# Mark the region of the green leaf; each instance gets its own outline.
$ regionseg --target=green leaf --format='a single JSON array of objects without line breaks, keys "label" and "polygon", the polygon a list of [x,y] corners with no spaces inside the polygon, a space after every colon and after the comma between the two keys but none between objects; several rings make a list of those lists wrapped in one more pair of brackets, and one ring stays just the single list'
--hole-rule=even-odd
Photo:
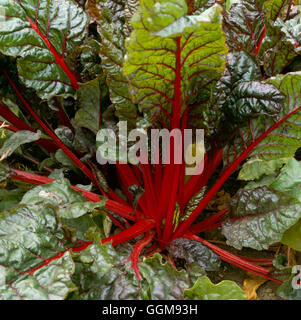
[{"label": "green leaf", "polygon": [[[130,37],[126,42],[127,53],[125,57],[124,72],[130,80],[130,89],[133,98],[143,112],[147,114],[148,119],[153,120],[159,116],[166,117],[165,113],[175,114],[174,118],[179,120],[183,105],[189,105],[196,102],[200,104],[208,99],[211,93],[211,88],[224,71],[227,49],[225,45],[225,38],[221,25],[221,7],[216,5],[199,15],[187,16],[187,6],[184,0],[179,1],[171,0],[160,1],[142,0],[139,8],[132,20],[133,31]],[[198,117],[203,117],[202,111],[207,108],[207,104],[197,109]]]},{"label": "green leaf", "polygon": [[132,26],[130,24],[132,17],[135,13],[137,10],[139,6],[139,0],[125,0],[124,14],[125,18],[125,22],[123,31],[125,36],[128,37],[130,34],[132,30]]},{"label": "green leaf", "polygon": [[108,0],[104,1],[90,0],[88,3],[88,9],[92,17],[94,17],[98,25],[98,31],[101,37],[101,45],[100,54],[102,67],[105,75],[110,94],[110,98],[116,109],[116,115],[122,120],[127,120],[134,125],[136,121],[137,113],[137,107],[132,103],[128,88],[128,82],[126,78],[123,74],[123,66],[125,51],[124,45],[125,39],[123,28],[124,27],[122,5],[118,1],[114,1]]},{"label": "green leaf", "polygon": [[297,251],[301,252],[301,220],[299,220],[299,221],[286,231],[284,233],[281,240],[281,243],[288,246]]},{"label": "green leaf", "polygon": [[273,76],[279,73],[284,73],[285,68],[297,57],[297,53],[294,46],[291,42],[287,40],[279,25],[270,20],[266,21],[266,32],[264,40],[261,46],[259,54],[261,62],[263,66],[264,71],[267,76]]},{"label": "green leaf", "polygon": [[94,300],[134,300],[141,299],[137,280],[134,271],[130,269],[129,264],[122,264],[128,257],[129,252],[125,252],[121,251],[117,252],[110,244],[103,245],[93,244],[79,254],[81,263],[76,263],[76,272],[73,278],[74,282],[80,287],[80,293],[83,299]]},{"label": "green leaf", "polygon": [[82,299],[105,300],[135,300],[139,299],[154,300],[182,300],[184,296],[184,290],[189,288],[191,280],[193,282],[200,276],[204,275],[203,269],[195,263],[189,265],[190,273],[190,278],[185,270],[176,270],[167,262],[163,263],[162,256],[158,253],[151,257],[145,258],[139,264],[139,271],[142,278],[139,282],[141,291],[139,289],[138,282],[134,271],[131,267],[129,259],[132,247],[124,245],[114,248],[109,244],[102,245],[98,244],[93,244],[80,253],[80,261],[76,265],[76,271],[73,277],[73,281],[78,285]]},{"label": "green leaf", "polygon": [[278,294],[281,298],[289,300],[301,300],[301,289],[294,289],[292,286],[292,282],[293,278],[297,275],[292,275],[289,279],[282,284],[278,289]]},{"label": "green leaf", "polygon": [[[69,252],[66,252],[62,257],[51,262],[46,266],[32,273],[21,276],[17,279],[0,287],[0,298],[3,300],[61,300],[66,298],[68,294],[76,290],[76,286],[72,283],[71,278],[75,268]],[[0,270],[0,276],[5,278],[9,275],[9,270],[5,269]]]},{"label": "green leaf", "polygon": [[263,75],[272,76],[282,72],[285,68],[296,56],[295,48],[290,42],[285,39],[284,34],[279,27],[274,21],[283,13],[287,1],[277,0],[264,1],[264,0],[242,0],[238,3],[232,5],[229,11],[225,15],[225,20],[224,24],[227,37],[227,42],[230,48],[238,52],[244,51],[250,55],[256,64],[262,67]]},{"label": "green leaf", "polygon": [[1,189],[0,192],[0,212],[7,210],[13,207],[19,203],[21,201],[24,191],[20,189],[6,190],[8,189]]},{"label": "green leaf", "polygon": [[281,170],[279,174],[275,179],[270,185],[273,188],[278,190],[289,194],[295,197],[301,202],[301,191],[300,187],[301,183],[301,163],[294,158],[291,158],[288,162]]},{"label": "green leaf", "polygon": [[236,122],[241,122],[248,118],[253,117],[264,114],[276,116],[279,112],[284,100],[284,97],[278,89],[274,85],[258,81],[240,82],[233,89],[229,97],[224,105],[224,111],[229,120],[234,118]]},{"label": "green leaf", "polygon": [[239,0],[226,0],[226,10],[229,10],[234,3],[237,3],[241,1]]},{"label": "green leaf", "polygon": [[188,0],[186,1],[188,8],[188,14],[194,15],[198,15],[204,11],[211,7],[216,3],[219,1],[211,0]]},{"label": "green leaf", "polygon": [[292,19],[288,20],[284,22],[280,19],[276,20],[275,25],[280,27],[283,33],[285,34],[285,38],[295,46],[297,52],[300,52],[301,38],[300,34],[301,28],[301,14],[298,15]]},{"label": "green leaf", "polygon": [[239,2],[234,4],[233,4],[224,17],[224,26],[227,37],[227,43],[229,46],[231,48],[238,51],[244,51],[250,54],[255,54],[258,49],[259,51],[261,37],[263,36],[264,30],[264,19],[263,6],[264,0],[243,0]]},{"label": "green leaf", "polygon": [[166,262],[164,264],[162,261],[162,256],[156,253],[153,257],[149,257],[144,259],[143,263],[139,265],[140,270],[141,274],[147,281],[149,286],[150,298],[152,300],[183,300],[184,295],[184,291],[188,286],[188,279],[186,271],[182,269],[179,271]]},{"label": "green leaf", "polygon": [[67,179],[63,179],[39,186],[32,189],[25,194],[21,202],[23,204],[39,203],[42,201],[57,206],[58,213],[61,218],[70,219],[78,218],[89,212],[91,212],[96,208],[103,208],[105,204],[105,201],[96,202],[96,203],[88,201],[86,199],[81,192],[73,190]]},{"label": "green leaf", "polygon": [[100,45],[99,42],[93,39],[88,38],[84,44],[79,48],[80,70],[80,75],[83,82],[90,81],[100,76],[103,72],[101,65],[101,60],[99,56],[100,49]]},{"label": "green leaf", "polygon": [[33,132],[25,130],[19,130],[21,131],[16,132],[9,137],[3,144],[3,145],[0,151],[0,161],[1,161],[8,157],[18,148],[22,145],[28,143],[33,142],[39,140],[41,136],[41,131]]},{"label": "green leaf", "polygon": [[206,192],[207,188],[205,185],[196,195],[195,195],[189,200],[185,208],[185,211],[182,217],[181,218],[182,221],[186,220],[198,205],[199,203],[203,198]]},{"label": "green leaf", "polygon": [[280,17],[289,1],[287,0],[269,0],[264,2],[264,5],[267,16],[270,20],[276,21],[277,18]]},{"label": "green leaf", "polygon": [[296,72],[270,78],[266,82],[272,84],[281,92],[285,95],[285,101],[277,117],[264,116],[260,116],[249,121],[248,125],[242,127],[238,130],[234,139],[228,146],[224,148],[224,158],[226,166],[232,162],[234,158],[249,146],[269,128],[278,123],[287,116],[291,114],[288,118],[279,125],[259,143],[255,147],[249,154],[248,160],[244,165],[244,170],[240,178],[257,179],[264,173],[271,174],[273,168],[277,169],[285,162],[292,158],[297,150],[301,147],[301,111],[299,110],[292,114],[301,104],[300,94],[301,90],[300,82],[301,78],[301,72]]},{"label": "green leaf", "polygon": [[86,29],[87,17],[83,10],[69,0],[59,0],[55,1],[51,0],[25,0],[21,2],[17,2],[9,0],[0,0],[0,6],[5,7],[6,22],[0,24],[0,50],[3,54],[18,58],[18,67],[19,75],[26,86],[34,88],[39,96],[44,99],[48,99],[55,95],[61,95],[66,96],[74,94],[74,90],[78,89],[78,83],[75,75],[66,62],[66,57],[74,50],[77,45],[81,44],[86,34]]},{"label": "green leaf", "polygon": [[107,88],[105,84],[105,78],[102,74],[102,76],[80,85],[77,93],[79,110],[76,112],[74,120],[75,125],[83,127],[89,129],[96,134],[99,130],[101,125],[102,107],[102,102],[107,94]]},{"label": "green leaf", "polygon": [[301,179],[301,163],[292,157],[285,166],[281,169],[279,173],[266,176],[257,181],[248,183],[244,189],[239,190],[231,202],[231,213],[232,217],[246,217],[242,220],[234,220],[225,224],[224,231],[229,242],[235,246],[239,243],[243,246],[250,246],[257,249],[266,247],[263,243],[269,244],[279,241],[297,250],[301,249],[299,244],[301,239],[300,222],[299,218],[301,214],[299,209],[301,201],[301,193],[300,189]]},{"label": "green leaf", "polygon": [[176,239],[171,242],[168,250],[172,256],[177,257],[175,258],[185,259],[187,263],[197,262],[204,270],[209,271],[216,271],[219,269],[221,261],[217,255],[207,247],[196,241],[191,240],[187,239]]},{"label": "green leaf", "polygon": [[65,233],[63,229],[60,225],[54,209],[50,206],[45,204],[32,204],[26,206],[22,205],[0,214],[0,265],[6,268],[0,270],[5,279],[5,286],[0,288],[0,295],[4,299],[63,299],[71,291],[76,289],[74,285],[71,281],[71,276],[74,270],[74,266],[67,249],[75,245],[65,240]]},{"label": "green leaf", "polygon": [[224,223],[222,227],[222,232],[227,239],[227,244],[231,245],[240,250],[243,247],[248,247],[260,250],[267,249],[272,244],[281,240],[283,233],[296,223],[301,218],[300,206],[300,202],[294,197],[290,195],[271,188],[271,187],[264,186],[253,189],[240,189],[235,196],[231,199],[230,208],[230,216],[234,219]]},{"label": "green leaf", "polygon": [[191,289],[185,289],[185,299],[188,300],[246,300],[246,295],[244,291],[233,281],[225,280],[217,284],[213,284],[208,277],[200,277]]},{"label": "green leaf", "polygon": [[290,159],[289,157],[287,158],[281,158],[273,160],[269,160],[265,161],[259,158],[255,158],[249,161],[243,165],[239,173],[238,179],[243,180],[251,180],[258,179],[264,175],[270,175],[277,171],[283,164],[287,163],[288,159]]}]

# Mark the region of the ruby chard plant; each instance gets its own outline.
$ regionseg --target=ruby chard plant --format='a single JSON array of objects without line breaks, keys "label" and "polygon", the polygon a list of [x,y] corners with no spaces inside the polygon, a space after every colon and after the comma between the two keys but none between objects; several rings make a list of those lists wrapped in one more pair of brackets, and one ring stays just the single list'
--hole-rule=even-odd
[{"label": "ruby chard plant", "polygon": [[[234,282],[225,280],[218,284],[211,283],[210,275],[226,263],[279,284],[279,296],[286,299],[300,299],[300,292],[292,286],[291,266],[283,255],[270,254],[269,247],[278,244],[300,252],[301,182],[300,148],[301,144],[301,88],[299,23],[300,15],[298,4],[292,1],[264,0],[219,1],[183,0],[90,0],[86,1],[52,0],[28,1],[0,0],[5,16],[0,25],[0,67],[1,165],[0,264],[0,297],[7,299],[247,299],[244,291]],[[97,133],[106,128],[118,133],[119,120],[127,122],[128,128],[143,130],[148,133],[154,128],[171,130],[204,129],[204,145],[195,141],[190,147],[195,150],[202,148],[204,156],[194,166],[204,168],[200,174],[187,175],[184,153],[172,154],[177,140],[171,138],[167,153],[171,161],[167,164],[161,158],[163,151],[160,143],[147,152],[139,152],[140,162],[136,165],[118,160],[113,164],[101,164],[96,161],[97,148],[101,145]],[[231,198],[219,209],[213,211],[208,208],[217,199],[219,191],[231,185]],[[213,229],[219,235],[215,240],[207,237]],[[151,152],[155,153],[159,161],[151,164]],[[257,255],[248,256],[244,248]]]}]

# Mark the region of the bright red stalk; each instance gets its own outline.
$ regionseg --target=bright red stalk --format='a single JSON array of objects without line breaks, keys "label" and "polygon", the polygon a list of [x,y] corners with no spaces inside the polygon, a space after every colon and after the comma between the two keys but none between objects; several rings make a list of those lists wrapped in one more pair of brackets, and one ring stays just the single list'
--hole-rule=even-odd
[{"label": "bright red stalk", "polygon": [[94,176],[90,169],[74,155],[72,151],[66,146],[62,143],[62,142],[55,134],[39,117],[24,98],[19,91],[14,83],[5,70],[3,70],[3,72],[7,78],[16,93],[22,102],[30,113],[50,137],[51,137],[58,147],[62,149],[63,151],[72,161],[92,182],[97,183],[95,180]]},{"label": "bright red stalk", "polygon": [[139,241],[134,245],[130,258],[132,262],[132,264],[131,266],[135,272],[137,277],[138,282],[139,284],[139,280],[141,277],[139,270],[138,264],[139,262],[139,257],[143,249],[144,248],[151,242],[155,234],[154,232],[147,232],[143,238],[143,239]]},{"label": "bright red stalk", "polygon": [[[10,169],[10,178],[12,179],[39,185],[51,183],[56,180],[50,178],[35,174],[14,169]],[[135,221],[134,215],[130,215],[133,213],[134,209],[127,205],[108,199],[107,199],[105,205],[107,209],[131,221]],[[92,202],[97,202],[101,201],[100,196],[96,194],[74,186],[71,187],[77,191],[81,191],[86,198],[88,200]]]},{"label": "bright red stalk", "polygon": [[[16,116],[4,103],[0,103],[0,115],[14,126],[10,128],[12,128],[15,133],[16,132],[20,130],[26,130],[34,132],[37,132],[25,122]],[[39,139],[39,140],[35,142],[48,151],[48,152],[53,153],[59,148],[50,140],[44,139]]]},{"label": "bright red stalk", "polygon": [[225,209],[221,211],[216,213],[210,217],[194,225],[192,225],[191,229],[190,229],[192,233],[198,234],[198,233],[202,232],[215,228],[216,224],[221,222],[224,218],[226,213],[227,213],[228,209]]},{"label": "bright red stalk", "polygon": [[55,104],[58,109],[57,114],[62,124],[70,129],[74,135],[75,132],[73,127],[68,116],[61,105],[57,98],[54,98],[54,100]]},{"label": "bright red stalk", "polygon": [[64,52],[62,56],[60,56],[50,42],[48,38],[43,35],[38,26],[35,22],[33,22],[27,15],[27,18],[32,27],[33,30],[39,35],[55,58],[56,63],[59,65],[66,74],[70,80],[72,85],[73,89],[76,90],[80,87],[79,86],[77,79],[75,75],[69,68],[65,62],[64,57]]},{"label": "bright red stalk", "polygon": [[43,263],[39,266],[35,268],[30,270],[30,271],[23,273],[26,274],[32,274],[36,271],[47,265],[52,261],[61,258],[67,251],[78,252],[82,251],[85,249],[94,242],[90,241],[88,242],[82,242],[82,245],[78,247],[68,249],[68,250],[61,252],[55,256],[47,259],[45,259],[44,263]]},{"label": "bright red stalk", "polygon": [[284,122],[292,115],[301,109],[301,106],[291,112],[282,119],[276,123],[267,130],[257,139],[252,142],[249,147],[244,150],[239,157],[234,160],[233,162],[224,172],[214,185],[205,196],[194,211],[191,214],[188,219],[183,222],[176,231],[174,235],[174,239],[179,237],[186,232],[197,217],[210,201],[218,191],[223,184],[240,164],[259,143],[265,138],[275,129]]},{"label": "bright red stalk", "polygon": [[227,262],[245,270],[261,276],[262,277],[266,278],[275,282],[282,284],[282,281],[276,279],[269,276],[268,275],[270,271],[267,269],[254,264],[239,257],[222,249],[203,239],[191,233],[186,233],[188,234],[183,235],[183,238],[187,238],[188,239],[198,241],[209,247],[209,248],[217,254],[218,254],[220,258],[226,262]]},{"label": "bright red stalk", "polygon": [[103,244],[112,241],[112,245],[115,246],[122,243],[126,242],[150,230],[154,228],[156,224],[154,220],[144,219],[142,219],[130,227],[119,233],[111,236],[105,239],[102,239],[101,242]]}]

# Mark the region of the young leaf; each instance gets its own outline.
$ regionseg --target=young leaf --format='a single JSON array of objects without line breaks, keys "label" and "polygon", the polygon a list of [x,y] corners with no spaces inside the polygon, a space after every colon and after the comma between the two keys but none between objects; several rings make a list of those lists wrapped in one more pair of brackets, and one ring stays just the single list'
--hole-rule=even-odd
[{"label": "young leaf", "polygon": [[180,239],[173,240],[168,248],[171,255],[177,258],[185,259],[187,263],[197,262],[204,270],[209,271],[217,271],[220,266],[220,260],[218,256],[207,247],[200,243],[199,242],[187,239],[182,239],[178,238]]},{"label": "young leaf", "polygon": [[185,299],[188,300],[246,300],[246,295],[242,289],[233,281],[225,280],[217,284],[213,284],[208,277],[200,277],[191,289],[185,289]]},{"label": "young leaf", "polygon": [[130,78],[130,89],[134,100],[150,118],[155,117],[162,111],[164,117],[172,115],[172,128],[179,127],[180,118],[185,106],[193,103],[199,99],[203,99],[210,94],[210,85],[220,78],[225,66],[225,55],[227,51],[225,44],[225,38],[221,26],[221,7],[216,5],[197,16],[187,16],[187,6],[185,1],[158,1],[142,0],[138,12],[133,16],[132,25],[134,30],[126,43],[127,54],[125,58],[124,72]]},{"label": "young leaf", "polygon": [[80,85],[77,94],[78,99],[77,100],[80,108],[75,115],[74,121],[75,125],[87,128],[96,134],[100,128],[102,120],[102,102],[107,94],[107,88],[105,84],[105,78],[102,74],[102,76]]},{"label": "young leaf", "polygon": [[59,1],[48,0],[32,1],[26,0],[19,2],[8,0],[0,0],[0,6],[5,7],[6,22],[0,24],[0,50],[3,54],[18,58],[18,68],[19,74],[25,85],[34,88],[39,96],[44,99],[48,99],[55,95],[61,95],[66,96],[74,94],[74,90],[78,89],[78,82],[75,75],[66,62],[66,58],[74,49],[78,45],[82,42],[86,34],[86,29],[87,17],[83,10],[69,0],[57,0]]},{"label": "young leaf", "polygon": [[286,231],[284,233],[280,242],[287,246],[297,251],[301,252],[301,220],[299,220],[299,221]]},{"label": "young leaf", "polygon": [[37,133],[29,131],[23,130],[19,130],[21,131],[16,132],[12,135],[6,140],[5,141],[0,151],[0,161],[8,157],[19,147],[24,144],[32,142],[39,140],[41,136],[41,132],[39,130]]}]

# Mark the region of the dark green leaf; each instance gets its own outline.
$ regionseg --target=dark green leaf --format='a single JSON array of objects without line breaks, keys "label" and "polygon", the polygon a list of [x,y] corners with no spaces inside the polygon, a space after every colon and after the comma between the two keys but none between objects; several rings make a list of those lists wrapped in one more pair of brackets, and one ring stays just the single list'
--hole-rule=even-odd
[{"label": "dark green leaf", "polygon": [[32,142],[39,140],[41,136],[41,132],[39,130],[37,133],[25,130],[21,130],[17,132],[16,132],[12,135],[4,142],[2,147],[0,151],[0,161],[8,157],[19,147],[24,144]]},{"label": "dark green leaf", "polygon": [[34,88],[42,99],[47,99],[55,95],[62,95],[67,96],[73,94],[78,85],[75,76],[66,63],[64,59],[78,45],[82,42],[86,34],[86,28],[87,18],[85,12],[71,1],[34,0],[34,1],[25,0],[21,2],[17,2],[9,0],[0,0],[0,6],[5,7],[6,22],[0,24],[0,50],[3,54],[18,58],[18,68],[19,74],[25,85]]},{"label": "dark green leaf", "polygon": [[206,246],[203,245],[199,242],[187,239],[176,239],[171,242],[168,249],[172,256],[178,258],[185,259],[187,263],[197,262],[204,270],[209,271],[216,271],[219,269],[221,261],[217,255]]},{"label": "dark green leaf", "polygon": [[281,240],[283,233],[296,223],[301,218],[300,206],[300,202],[294,197],[290,195],[268,187],[264,186],[253,189],[246,190],[242,189],[238,191],[236,195],[232,198],[230,205],[230,216],[234,219],[223,224],[222,232],[227,239],[227,243],[238,249],[242,249],[242,247],[250,247],[259,250],[267,249],[272,244]]}]

